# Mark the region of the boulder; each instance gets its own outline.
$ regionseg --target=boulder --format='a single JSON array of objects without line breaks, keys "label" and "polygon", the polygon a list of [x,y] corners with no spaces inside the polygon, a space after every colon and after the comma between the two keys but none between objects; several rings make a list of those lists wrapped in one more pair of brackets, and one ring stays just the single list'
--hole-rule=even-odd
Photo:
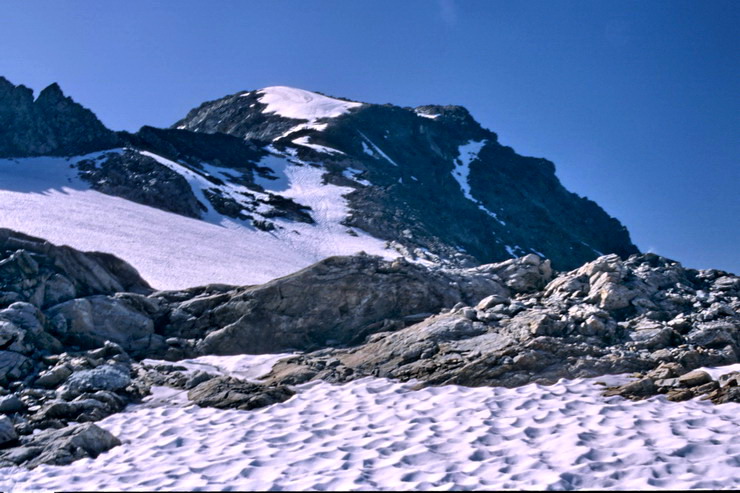
[{"label": "boulder", "polygon": [[4,416],[0,416],[0,447],[4,447],[6,444],[17,440],[18,436],[14,428],[12,421],[8,418]]},{"label": "boulder", "polygon": [[14,394],[4,396],[0,396],[0,413],[5,414],[11,414],[25,411],[26,407],[24,403]]},{"label": "boulder", "polygon": [[620,395],[620,396],[635,400],[643,399],[656,394],[658,390],[658,388],[653,380],[649,378],[643,378],[620,386],[607,389],[604,393],[605,396],[609,396]]},{"label": "boulder", "polygon": [[0,466],[20,465],[32,469],[42,464],[55,465],[65,465],[82,458],[94,458],[121,443],[117,438],[107,431],[91,423],[87,423],[69,426],[61,429],[48,430],[32,435],[23,441],[21,446],[2,451],[0,451]]},{"label": "boulder", "polygon": [[47,388],[55,388],[66,380],[74,371],[72,367],[67,363],[63,363],[57,365],[46,371],[42,372],[36,380],[35,385]]},{"label": "boulder", "polygon": [[153,353],[165,346],[163,338],[154,333],[154,322],[148,313],[139,309],[125,298],[98,295],[85,298],[79,298],[51,307],[47,312],[58,338],[69,344],[73,344],[86,349],[93,349],[101,347],[108,341],[118,344],[126,351],[134,355]]},{"label": "boulder", "polygon": [[20,380],[32,373],[34,366],[33,361],[29,358],[17,352],[0,350],[0,386],[6,386],[11,382]]},{"label": "boulder", "polygon": [[85,370],[77,372],[70,376],[64,386],[57,390],[58,395],[68,400],[77,396],[83,393],[100,391],[101,390],[114,391],[123,389],[131,383],[130,370],[128,366],[121,364],[114,365],[105,365],[89,370]]},{"label": "boulder", "polygon": [[[225,300],[219,296],[219,304],[204,312],[194,308],[189,319],[181,311],[176,325],[170,324],[165,330],[167,336],[179,337],[184,333],[192,337],[199,327],[208,332],[196,347],[200,354],[230,354],[275,352],[296,349],[304,350],[336,345],[358,344],[372,333],[401,328],[405,325],[404,317],[421,313],[434,313],[462,302],[471,306],[490,294],[506,295],[507,291],[488,268],[481,270],[436,271],[398,259],[390,263],[378,257],[360,255],[352,257],[330,257],[294,274],[257,286],[234,290]],[[539,267],[521,263],[534,269]]]},{"label": "boulder", "polygon": [[695,370],[684,374],[677,378],[681,385],[685,387],[697,387],[712,381],[712,378],[710,374],[704,371],[699,370]]},{"label": "boulder", "polygon": [[230,409],[249,410],[267,406],[285,401],[296,393],[285,386],[268,386],[244,381],[229,377],[216,377],[199,384],[188,392],[188,398],[200,407],[214,407],[220,409]]},{"label": "boulder", "polygon": [[498,263],[486,265],[473,269],[478,272],[484,272],[497,275],[504,283],[509,288],[516,293],[522,293],[535,291],[543,288],[553,278],[553,271],[549,260],[541,258],[533,253],[526,256]]}]

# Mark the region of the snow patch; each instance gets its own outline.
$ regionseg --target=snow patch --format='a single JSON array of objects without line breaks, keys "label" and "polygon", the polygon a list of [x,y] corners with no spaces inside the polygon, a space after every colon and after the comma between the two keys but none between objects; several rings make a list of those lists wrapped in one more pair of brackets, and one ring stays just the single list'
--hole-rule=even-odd
[{"label": "snow patch", "polygon": [[[187,368],[183,373],[190,374],[200,371],[221,376],[230,376],[249,381],[256,382],[271,371],[272,367],[280,360],[297,355],[297,353],[280,353],[278,354],[246,355],[220,356],[203,356],[179,361],[175,364]],[[170,361],[150,359],[143,359],[142,364],[150,366],[161,364],[172,365]]]},{"label": "snow patch", "polygon": [[415,112],[418,116],[431,119],[435,119],[439,117],[441,115],[437,114],[424,113],[419,110],[415,110]]},{"label": "snow patch", "polygon": [[507,224],[496,216],[498,215],[487,208],[477,199],[472,194],[470,182],[470,166],[471,162],[478,158],[479,151],[483,148],[487,141],[482,141],[471,141],[459,147],[458,152],[459,157],[454,161],[454,168],[451,173],[453,177],[458,183],[465,197],[477,205],[479,209],[494,219],[502,225]]},{"label": "snow patch", "polygon": [[310,207],[315,224],[298,223],[280,219],[273,221],[282,227],[270,233],[286,244],[320,258],[341,254],[336,252],[356,253],[360,251],[389,258],[396,258],[385,246],[385,242],[360,230],[356,230],[357,236],[348,235],[346,226],[340,224],[350,213],[347,199],[343,196],[355,190],[351,187],[341,187],[323,182],[324,169],[306,164],[295,164],[290,158],[271,155],[267,160],[263,160],[259,165],[271,167],[279,179],[272,181],[262,178],[257,182],[267,190],[277,193],[298,203]]},{"label": "snow patch", "polygon": [[588,248],[589,248],[595,253],[599,256],[603,256],[605,254],[597,250],[590,245],[582,241],[581,240],[581,244],[582,244]]},{"label": "snow patch", "polygon": [[516,246],[512,247],[508,245],[505,245],[506,252],[514,258],[517,258],[522,255],[524,251],[520,246]]},{"label": "snow patch", "polygon": [[[398,167],[399,165],[388,156],[383,151],[361,132],[358,131],[364,140],[362,141],[363,147],[363,151],[367,154],[373,157],[377,158],[380,156],[393,165]],[[368,143],[370,147],[367,146]]]},{"label": "snow patch", "polygon": [[334,118],[362,105],[362,103],[345,101],[332,98],[313,92],[285,86],[271,86],[258,91],[261,95],[259,102],[266,105],[264,113],[273,113],[286,118],[306,120],[312,122],[324,118]]},{"label": "snow patch", "polygon": [[530,251],[536,254],[542,258],[546,258],[546,255],[538,251],[533,248],[530,248]]},{"label": "snow patch", "polygon": [[359,170],[352,168],[346,168],[343,172],[344,176],[362,185],[367,186],[371,186],[372,184],[371,182],[365,179],[358,178],[363,172]]},{"label": "snow patch", "polygon": [[303,136],[292,141],[294,144],[310,148],[320,153],[345,155],[346,154],[342,151],[329,147],[311,143],[309,142],[310,138],[309,136]]}]

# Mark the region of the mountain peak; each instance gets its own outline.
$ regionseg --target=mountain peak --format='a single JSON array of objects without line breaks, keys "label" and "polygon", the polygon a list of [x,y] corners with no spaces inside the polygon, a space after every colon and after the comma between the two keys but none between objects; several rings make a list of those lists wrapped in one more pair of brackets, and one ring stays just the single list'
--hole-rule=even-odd
[{"label": "mountain peak", "polygon": [[57,83],[53,83],[41,91],[38,97],[34,100],[32,90],[22,85],[15,86],[4,78],[0,78],[0,112],[7,123],[7,131],[0,134],[0,156],[9,157],[19,157],[45,155],[76,155],[114,147],[120,142],[115,134],[104,126],[93,113],[65,95]]},{"label": "mountain peak", "polygon": [[41,105],[53,105],[68,100],[70,103],[75,104],[72,100],[65,95],[58,83],[54,82],[42,90],[36,100],[36,104]]}]

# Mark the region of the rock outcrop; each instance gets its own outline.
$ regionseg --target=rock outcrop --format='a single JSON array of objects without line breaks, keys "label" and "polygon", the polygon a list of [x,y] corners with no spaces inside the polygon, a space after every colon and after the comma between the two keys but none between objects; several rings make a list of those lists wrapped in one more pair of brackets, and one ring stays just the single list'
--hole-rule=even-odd
[{"label": "rock outcrop", "polygon": [[20,465],[31,469],[43,464],[54,465],[65,465],[77,460],[88,457],[96,458],[99,454],[121,444],[117,438],[105,430],[91,423],[68,427],[58,430],[49,430],[33,435],[22,441],[23,445],[6,451],[0,450],[0,467]]},{"label": "rock outcrop", "polygon": [[[432,270],[400,259],[390,262],[366,254],[352,257],[331,257],[298,272],[262,285],[215,293],[208,291],[175,304],[179,293],[158,293],[155,297],[174,306],[163,334],[168,337],[197,340],[196,348],[197,354],[229,354],[278,352],[290,350],[306,350],[324,347],[359,343],[368,335],[375,332],[399,329],[409,323],[460,303],[475,303],[491,293],[507,296],[512,291],[499,276],[485,268],[455,271],[449,270]],[[541,280],[552,273],[548,267],[540,274],[537,266],[525,265],[519,272],[534,270]],[[527,280],[509,282],[519,289]]]},{"label": "rock outcrop", "polygon": [[56,246],[44,240],[6,229],[0,227],[0,308],[4,308],[15,302],[28,302],[39,308],[44,308],[76,298],[98,294],[113,294],[119,292],[127,292],[147,294],[153,291],[132,266],[110,254],[98,252],[82,252],[66,246]]},{"label": "rock outcrop", "polygon": [[722,375],[716,380],[707,372],[700,370],[689,371],[680,363],[663,363],[656,368],[644,374],[638,374],[633,381],[619,386],[609,387],[605,390],[604,395],[609,396],[618,395],[633,400],[640,400],[657,395],[664,395],[670,401],[679,402],[699,397],[704,400],[709,400],[716,404],[721,404],[731,402],[740,402],[740,372],[734,371]]},{"label": "rock outcrop", "polygon": [[472,306],[459,305],[449,312],[439,314],[404,329],[371,335],[364,344],[344,349],[328,349],[294,357],[276,365],[268,383],[298,383],[313,379],[341,382],[370,375],[408,380],[417,379],[427,384],[496,385],[512,387],[532,382],[551,384],[561,378],[576,378],[630,372],[647,372],[665,363],[679,363],[686,371],[702,366],[714,366],[735,363],[740,352],[740,278],[721,271],[696,271],[656,255],[649,254],[622,261],[615,255],[601,257],[576,270],[559,275],[540,291],[517,293],[510,297],[491,296]]},{"label": "rock outcrop", "polygon": [[65,96],[57,84],[53,84],[41,91],[38,97],[34,99],[32,90],[22,85],[16,86],[0,76],[0,157],[22,157],[47,155],[56,156],[73,156],[116,147],[121,142],[118,136],[103,125],[92,112]]},{"label": "rock outcrop", "polygon": [[200,407],[214,407],[220,409],[227,409],[250,410],[259,408],[282,402],[295,395],[294,391],[285,386],[266,386],[259,384],[242,381],[229,377],[216,377],[203,382],[188,392],[188,398]]},{"label": "rock outcrop", "polygon": [[80,160],[76,165],[80,171],[79,176],[91,185],[94,190],[189,217],[200,218],[202,213],[207,210],[205,205],[199,203],[186,179],[180,174],[161,164],[151,157],[130,149],[119,152],[106,153],[93,159]]}]

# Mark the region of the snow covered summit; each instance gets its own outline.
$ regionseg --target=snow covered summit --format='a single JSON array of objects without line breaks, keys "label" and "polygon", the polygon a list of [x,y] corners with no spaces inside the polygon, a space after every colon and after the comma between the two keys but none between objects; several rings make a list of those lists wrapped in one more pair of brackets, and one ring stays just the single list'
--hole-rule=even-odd
[{"label": "snow covered summit", "polygon": [[360,107],[363,103],[345,101],[329,97],[318,93],[285,86],[272,86],[256,91],[263,96],[258,100],[267,106],[264,112],[277,114],[283,117],[313,121],[323,118],[333,118],[347,113],[350,109]]}]

